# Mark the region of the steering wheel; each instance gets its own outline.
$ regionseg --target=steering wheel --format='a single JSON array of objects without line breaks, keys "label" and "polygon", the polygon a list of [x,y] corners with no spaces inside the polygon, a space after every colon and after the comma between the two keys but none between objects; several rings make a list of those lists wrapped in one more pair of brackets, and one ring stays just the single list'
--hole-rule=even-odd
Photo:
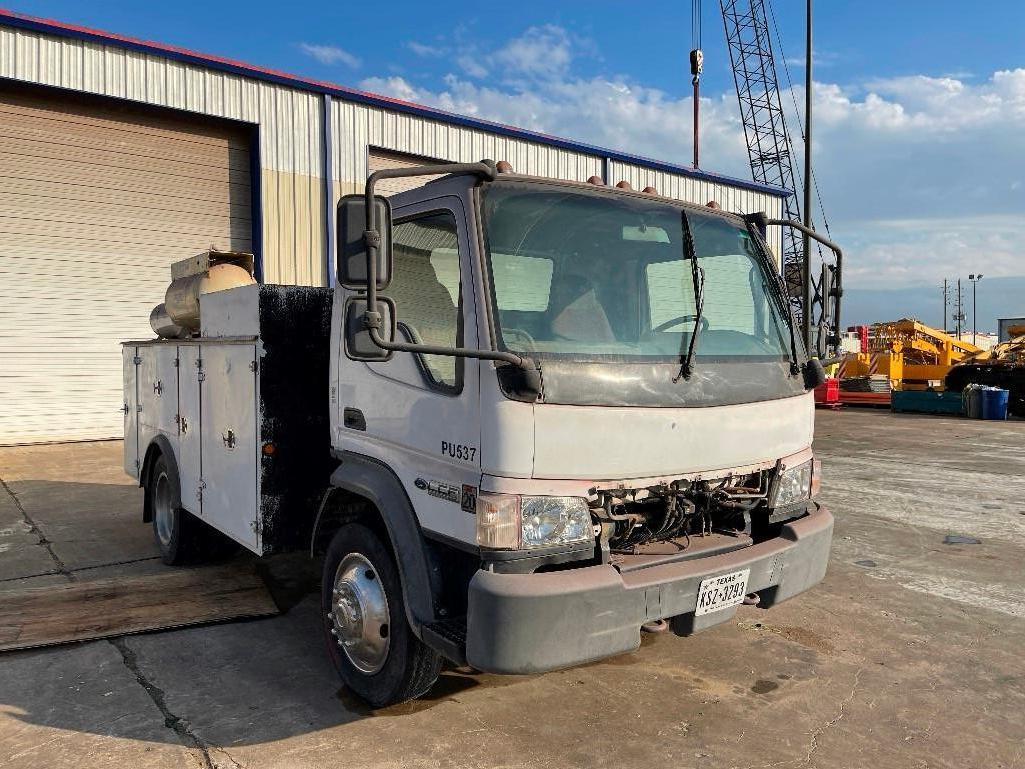
[{"label": "steering wheel", "polygon": [[536,345],[532,336],[525,330],[518,328],[502,328],[502,334],[507,344],[511,338],[520,340],[524,345],[525,349],[529,351],[536,351]]},{"label": "steering wheel", "polygon": [[[660,324],[656,327],[652,329],[652,332],[660,332],[681,324],[688,322],[693,323],[698,316],[692,314],[688,315],[678,316],[671,319]],[[701,316],[700,325],[700,331],[707,331],[709,327],[708,319]]]}]

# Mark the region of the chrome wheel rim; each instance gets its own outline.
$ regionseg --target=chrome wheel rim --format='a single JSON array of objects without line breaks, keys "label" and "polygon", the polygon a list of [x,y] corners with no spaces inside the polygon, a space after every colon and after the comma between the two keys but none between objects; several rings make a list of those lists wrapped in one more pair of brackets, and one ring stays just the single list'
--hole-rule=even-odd
[{"label": "chrome wheel rim", "polygon": [[331,632],[351,663],[360,671],[366,674],[376,673],[382,668],[387,657],[390,643],[389,612],[387,597],[376,568],[366,557],[358,553],[348,553],[337,567],[333,587],[331,611],[328,616],[332,624]]},{"label": "chrome wheel rim", "polygon": [[170,482],[166,474],[162,472],[157,478],[154,491],[153,508],[154,518],[158,540],[163,547],[169,548],[173,534],[174,519],[171,500]]}]

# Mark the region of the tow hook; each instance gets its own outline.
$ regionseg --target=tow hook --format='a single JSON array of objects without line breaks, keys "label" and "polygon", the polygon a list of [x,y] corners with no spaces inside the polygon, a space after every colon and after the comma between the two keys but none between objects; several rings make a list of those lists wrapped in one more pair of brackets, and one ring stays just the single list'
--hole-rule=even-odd
[{"label": "tow hook", "polygon": [[664,619],[659,619],[644,623],[641,627],[641,630],[648,633],[664,633],[669,627],[668,622]]},{"label": "tow hook", "polygon": [[760,597],[758,593],[752,593],[746,595],[743,601],[743,605],[757,606],[760,601]]}]

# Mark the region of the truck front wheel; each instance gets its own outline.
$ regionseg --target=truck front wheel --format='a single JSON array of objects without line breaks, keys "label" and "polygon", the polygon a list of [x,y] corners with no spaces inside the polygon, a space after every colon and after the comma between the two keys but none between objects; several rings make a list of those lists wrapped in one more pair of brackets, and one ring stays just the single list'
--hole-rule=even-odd
[{"label": "truck front wheel", "polygon": [[352,523],[342,526],[334,536],[326,553],[322,582],[322,615],[325,638],[329,654],[343,682],[356,694],[373,707],[384,707],[421,696],[431,688],[440,673],[441,657],[421,642],[413,633],[407,621],[398,571],[389,550],[375,533],[361,524]]}]

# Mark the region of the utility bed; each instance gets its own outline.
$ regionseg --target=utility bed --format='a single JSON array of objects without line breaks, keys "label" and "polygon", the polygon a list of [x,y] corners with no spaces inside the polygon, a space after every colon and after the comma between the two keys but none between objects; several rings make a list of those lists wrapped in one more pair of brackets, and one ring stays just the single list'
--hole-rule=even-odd
[{"label": "utility bed", "polygon": [[156,438],[174,455],[180,484],[181,507],[258,555],[307,544],[318,499],[332,468],[327,398],[332,290],[324,288],[254,284],[201,296],[202,324],[200,337],[125,342],[123,348],[125,435],[124,464],[127,473],[144,482],[152,455],[139,452]]}]

